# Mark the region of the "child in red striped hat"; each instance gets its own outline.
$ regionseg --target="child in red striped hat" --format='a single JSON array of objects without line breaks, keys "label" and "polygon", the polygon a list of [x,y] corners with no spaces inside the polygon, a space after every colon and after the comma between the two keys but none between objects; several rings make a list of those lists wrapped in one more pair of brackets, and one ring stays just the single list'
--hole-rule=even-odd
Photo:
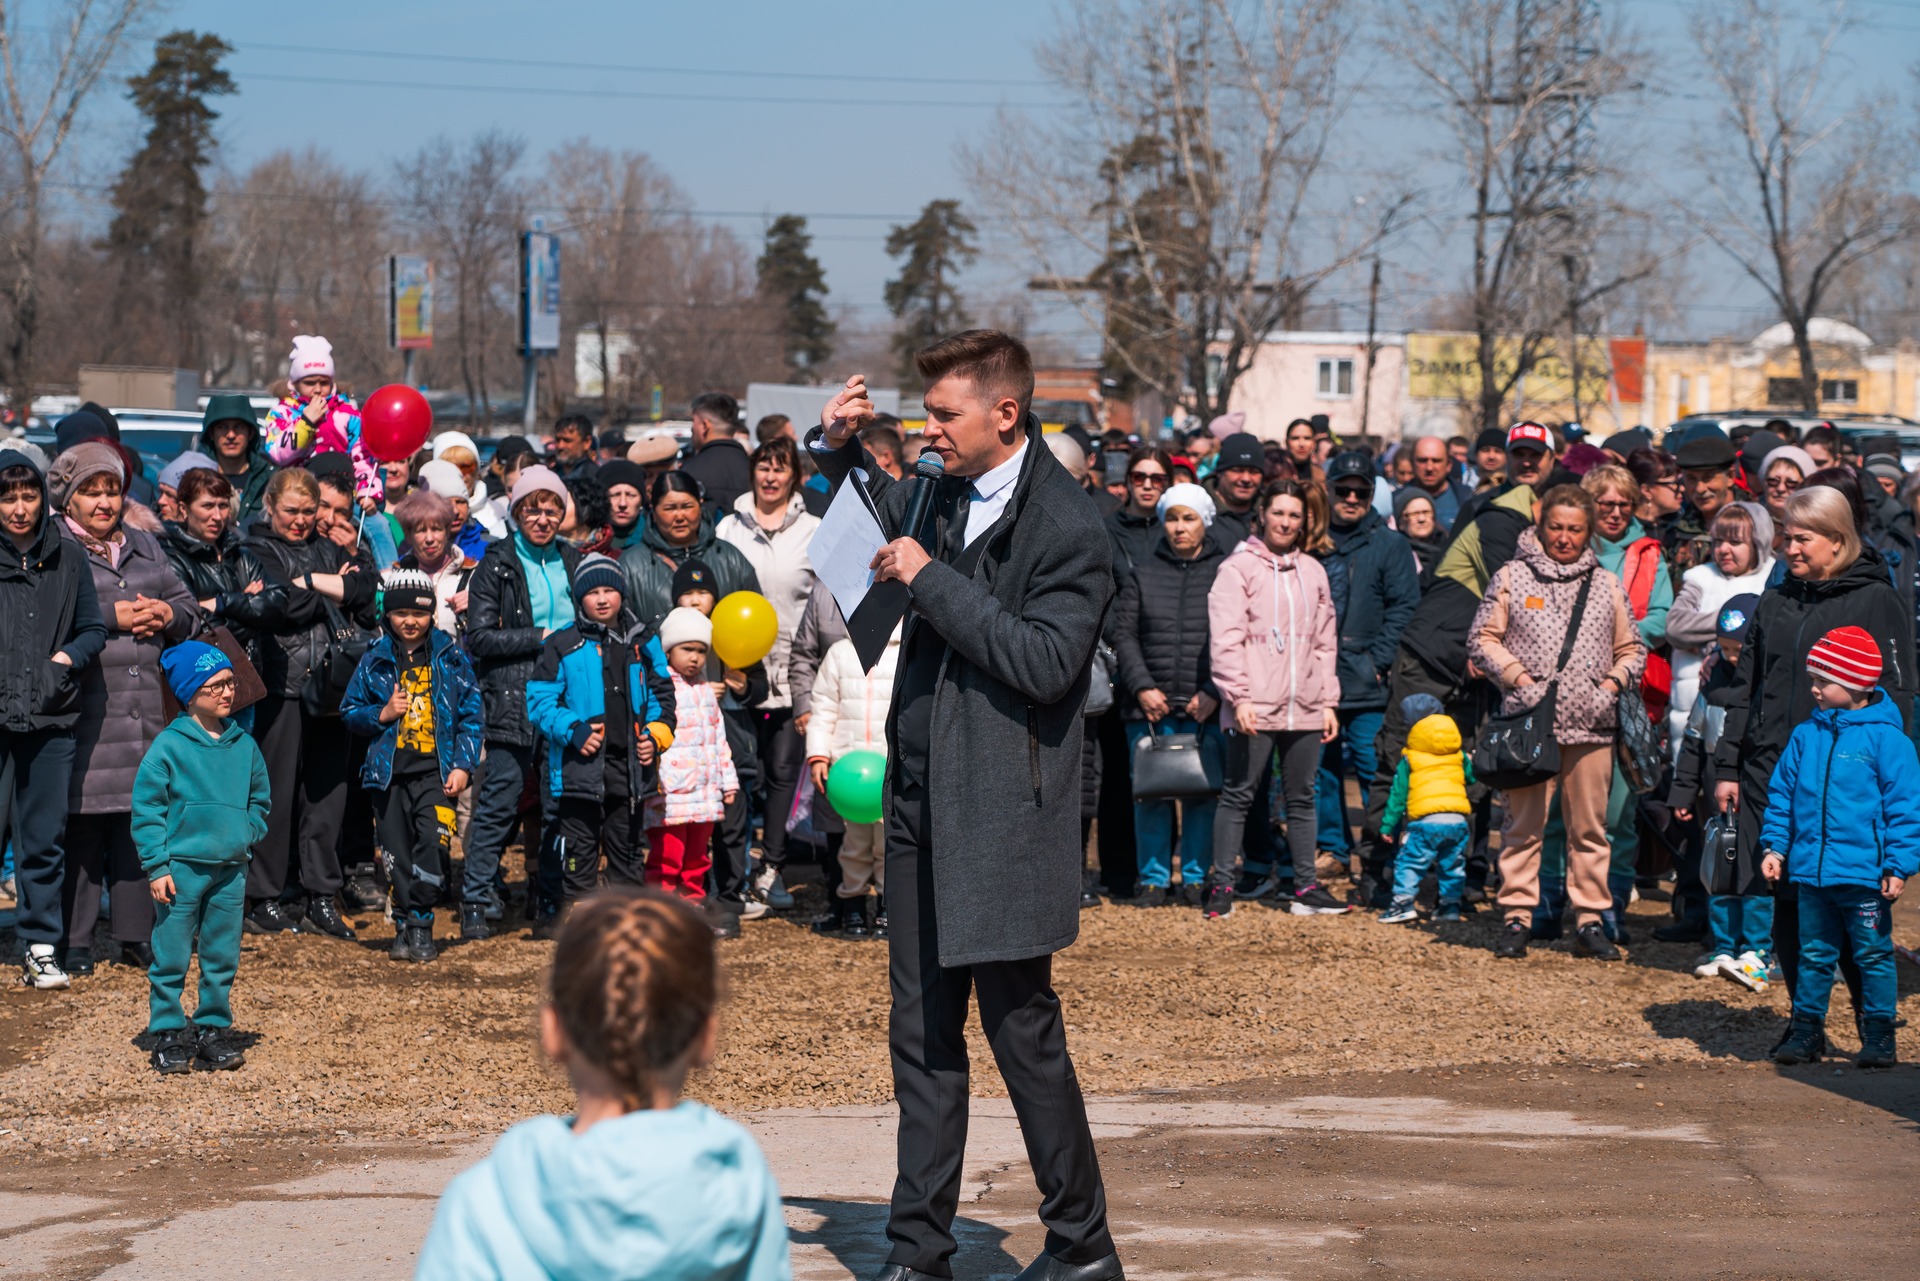
[{"label": "child in red striped hat", "polygon": [[1883,669],[1880,646],[1866,630],[1851,625],[1830,631],[1811,648],[1807,663],[1817,710],[1795,729],[1773,773],[1768,792],[1771,802],[1761,831],[1762,871],[1769,881],[1787,880],[1798,897],[1800,954],[1789,1034],[1773,1054],[1778,1063],[1817,1062],[1826,1048],[1824,1022],[1841,950],[1850,946],[1861,974],[1860,1067],[1889,1067],[1895,1062],[1896,979],[1890,932],[1890,906],[1920,866],[1920,755],[1906,732],[1901,713],[1878,683]]}]

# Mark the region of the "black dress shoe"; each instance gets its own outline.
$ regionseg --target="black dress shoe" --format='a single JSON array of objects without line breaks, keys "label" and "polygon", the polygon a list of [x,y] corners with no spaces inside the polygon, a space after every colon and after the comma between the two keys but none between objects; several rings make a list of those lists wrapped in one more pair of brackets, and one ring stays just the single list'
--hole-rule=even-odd
[{"label": "black dress shoe", "polygon": [[72,948],[65,950],[60,959],[60,967],[71,977],[91,977],[95,971],[95,964],[91,948],[84,949]]},{"label": "black dress shoe", "polygon": [[873,1281],[942,1281],[944,1280],[898,1264],[887,1264],[873,1279]]},{"label": "black dress shoe", "polygon": [[1016,1281],[1123,1281],[1124,1275],[1121,1263],[1115,1252],[1091,1263],[1075,1265],[1043,1253],[1019,1275]]},{"label": "black dress shoe", "polygon": [[148,971],[154,963],[154,955],[150,944],[145,942],[121,943],[116,963],[120,965]]},{"label": "black dress shoe", "polygon": [[301,932],[322,934],[339,939],[353,940],[358,936],[342,917],[332,895],[325,895],[309,900],[304,918],[296,926]]}]

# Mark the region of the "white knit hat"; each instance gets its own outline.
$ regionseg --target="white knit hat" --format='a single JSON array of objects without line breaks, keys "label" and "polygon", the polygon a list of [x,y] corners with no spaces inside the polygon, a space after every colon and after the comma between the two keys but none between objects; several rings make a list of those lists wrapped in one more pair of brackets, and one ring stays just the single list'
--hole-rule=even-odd
[{"label": "white knit hat", "polygon": [[710,647],[712,639],[712,624],[709,618],[696,609],[682,606],[674,609],[665,618],[660,626],[658,639],[663,650],[670,650],[677,644],[696,642]]},{"label": "white knit hat", "polygon": [[443,458],[447,449],[451,447],[463,447],[473,454],[477,462],[480,457],[480,451],[471,437],[462,432],[450,430],[435,435],[430,442],[431,455],[435,460]]},{"label": "white knit hat", "polygon": [[457,466],[450,462],[440,459],[434,459],[422,465],[419,472],[419,479],[431,493],[444,498],[470,500],[470,493],[464,477]]},{"label": "white knit hat", "polygon": [[1192,510],[1202,519],[1203,527],[1211,528],[1217,514],[1215,502],[1203,487],[1193,483],[1185,482],[1168,487],[1156,505],[1156,515],[1163,520],[1168,509],[1178,506]]},{"label": "white knit hat", "polygon": [[330,379],[335,378],[335,366],[331,342],[324,337],[313,335],[297,335],[293,339],[289,368],[289,381],[296,384],[303,378],[314,376],[324,376]]}]

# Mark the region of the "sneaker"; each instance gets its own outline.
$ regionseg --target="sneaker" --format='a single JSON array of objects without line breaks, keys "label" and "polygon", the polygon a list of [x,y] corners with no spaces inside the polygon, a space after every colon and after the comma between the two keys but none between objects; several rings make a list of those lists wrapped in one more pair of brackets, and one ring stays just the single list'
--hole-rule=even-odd
[{"label": "sneaker", "polygon": [[741,936],[740,917],[736,913],[723,909],[710,909],[707,914],[716,939],[736,939]]},{"label": "sneaker", "polygon": [[269,934],[294,930],[294,922],[283,904],[277,900],[262,900],[254,904],[248,911],[243,919],[243,932],[254,934]]},{"label": "sneaker", "polygon": [[1856,1061],[1856,1066],[1865,1069],[1891,1068],[1897,1064],[1896,1040],[1893,1020],[1884,1018],[1867,1018],[1863,1020],[1861,1033],[1862,1047]]},{"label": "sneaker", "polygon": [[1165,906],[1167,902],[1167,886],[1144,886],[1136,898],[1130,900],[1130,905],[1139,908],[1157,908]]},{"label": "sneaker", "polygon": [[418,916],[411,917],[405,927],[407,959],[413,962],[424,963],[437,959],[438,950],[432,936],[432,916],[429,912],[423,919]]},{"label": "sneaker", "polygon": [[1414,901],[1397,901],[1377,919],[1384,924],[1405,924],[1417,922],[1418,916]]},{"label": "sneaker", "polygon": [[1796,1014],[1792,1018],[1785,1036],[1772,1052],[1773,1061],[1783,1065],[1794,1065],[1819,1062],[1826,1049],[1823,1020],[1809,1016]]},{"label": "sneaker", "polygon": [[1769,986],[1767,965],[1754,951],[1743,952],[1738,958],[1729,958],[1723,961],[1719,972],[1731,980],[1755,992],[1765,992]]},{"label": "sneaker", "polygon": [[1527,953],[1530,933],[1528,921],[1510,919],[1504,923],[1492,949],[1496,958],[1509,959],[1523,958]]},{"label": "sneaker", "polygon": [[186,1029],[175,1029],[160,1033],[150,1057],[151,1066],[160,1074],[178,1074],[190,1072],[197,1052],[195,1041]]},{"label": "sneaker", "polygon": [[1192,907],[1200,907],[1203,897],[1203,888],[1198,882],[1184,883],[1180,886],[1178,894],[1178,903],[1183,906]]},{"label": "sneaker", "polygon": [[196,1066],[205,1071],[222,1071],[238,1069],[245,1063],[244,1053],[230,1040],[230,1029],[217,1027],[202,1027],[197,1029],[196,1042],[197,1055]]},{"label": "sneaker", "polygon": [[91,949],[70,948],[63,951],[58,958],[59,967],[67,973],[69,977],[92,977],[95,971],[95,962]]},{"label": "sneaker", "polygon": [[1696,977],[1706,979],[1720,976],[1725,968],[1738,964],[1731,955],[1723,953],[1709,953],[1700,958],[1693,968],[1693,972]]},{"label": "sneaker", "polygon": [[479,941],[491,937],[492,931],[487,922],[484,905],[479,903],[462,904],[460,915],[460,935],[463,940]]},{"label": "sneaker", "polygon": [[1456,923],[1463,922],[1467,919],[1468,911],[1464,905],[1456,903],[1442,903],[1438,908],[1433,918],[1434,923]]},{"label": "sneaker", "polygon": [[1591,921],[1577,929],[1573,942],[1573,953],[1602,961],[1620,961],[1624,955],[1607,936],[1603,925],[1597,921]]},{"label": "sneaker", "polygon": [[24,985],[41,990],[65,989],[70,987],[70,975],[56,962],[54,945],[50,944],[30,944],[26,950],[22,964],[22,981]]},{"label": "sneaker", "polygon": [[752,898],[741,900],[728,900],[722,903],[723,910],[732,910],[742,922],[761,919],[770,912],[768,904]]},{"label": "sneaker", "polygon": [[1279,881],[1277,876],[1270,873],[1265,875],[1243,872],[1232,889],[1236,900],[1249,901],[1270,897],[1278,890]]},{"label": "sneaker", "polygon": [[340,894],[348,913],[360,914],[384,911],[388,905],[386,896],[381,893],[371,877],[358,876],[347,879]]},{"label": "sneaker", "polygon": [[755,894],[768,908],[777,911],[791,910],[794,906],[794,901],[784,882],[781,869],[776,866],[763,864],[753,876],[752,883]]},{"label": "sneaker", "polygon": [[339,939],[351,940],[357,937],[351,926],[344,920],[332,895],[324,895],[309,900],[305,914],[294,926],[299,932],[320,934]]},{"label": "sneaker", "polygon": [[1218,919],[1230,915],[1234,906],[1235,895],[1233,887],[1225,883],[1218,883],[1208,887],[1203,908],[1204,919]]},{"label": "sneaker", "polygon": [[1344,914],[1353,910],[1351,905],[1337,898],[1318,884],[1313,884],[1295,892],[1288,910],[1294,916]]}]

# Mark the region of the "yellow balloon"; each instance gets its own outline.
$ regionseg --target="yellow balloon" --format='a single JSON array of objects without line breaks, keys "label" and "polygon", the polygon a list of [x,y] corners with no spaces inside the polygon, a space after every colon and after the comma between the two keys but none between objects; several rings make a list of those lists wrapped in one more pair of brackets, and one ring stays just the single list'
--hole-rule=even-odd
[{"label": "yellow balloon", "polygon": [[743,669],[765,658],[771,651],[777,638],[778,622],[773,606],[766,598],[755,592],[737,591],[718,601],[711,618],[713,629],[713,650],[730,668]]}]

